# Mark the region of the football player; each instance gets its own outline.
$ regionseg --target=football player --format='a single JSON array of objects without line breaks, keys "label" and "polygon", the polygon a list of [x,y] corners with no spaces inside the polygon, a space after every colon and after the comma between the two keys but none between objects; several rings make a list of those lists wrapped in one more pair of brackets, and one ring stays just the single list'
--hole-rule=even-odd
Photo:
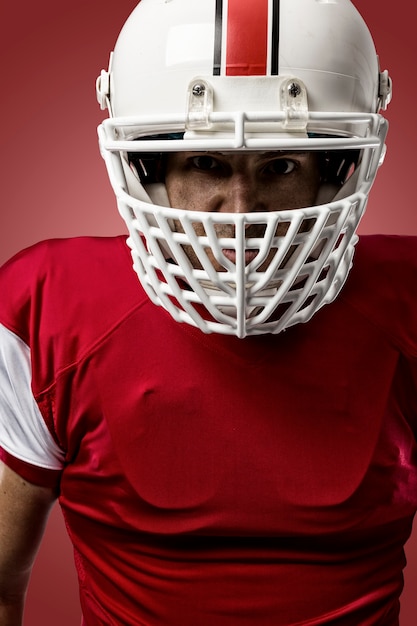
[{"label": "football player", "polygon": [[384,157],[387,122],[382,113],[391,99],[391,79],[380,67],[370,31],[350,0],[141,0],[123,27],[106,70],[97,78],[98,103],[110,114],[99,127],[99,144],[129,237],[47,240],[17,255],[2,268],[0,314],[0,622],[8,626],[21,625],[26,584],[50,507],[58,496],[75,553],[84,625],[203,626],[339,625],[397,626],[405,547],[417,506],[417,302],[412,287],[417,277],[417,243],[414,237],[356,236],[372,185]]}]

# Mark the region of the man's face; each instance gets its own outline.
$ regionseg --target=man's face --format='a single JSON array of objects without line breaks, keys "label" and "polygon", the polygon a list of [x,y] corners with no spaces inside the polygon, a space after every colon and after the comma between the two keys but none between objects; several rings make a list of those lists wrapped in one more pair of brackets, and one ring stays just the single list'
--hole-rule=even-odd
[{"label": "man's face", "polygon": [[[171,207],[188,210],[218,213],[251,213],[277,211],[307,207],[313,205],[317,196],[320,180],[318,160],[314,153],[302,152],[272,152],[243,153],[237,152],[184,152],[172,153],[167,156],[165,175],[165,183]],[[215,229],[218,237],[234,237],[234,224],[218,224]],[[247,237],[261,237],[265,231],[265,225],[253,225],[247,229]],[[200,264],[191,247],[185,246],[185,251],[195,268],[199,268]],[[208,251],[216,271],[224,271]],[[204,235],[202,224],[198,224],[194,227],[198,235]],[[282,231],[276,234],[284,234],[288,226],[283,222]],[[227,254],[232,262],[234,253],[231,249]],[[176,230],[181,232],[181,226],[176,222]],[[251,260],[249,252],[247,262]],[[308,228],[308,220],[304,228]]]}]

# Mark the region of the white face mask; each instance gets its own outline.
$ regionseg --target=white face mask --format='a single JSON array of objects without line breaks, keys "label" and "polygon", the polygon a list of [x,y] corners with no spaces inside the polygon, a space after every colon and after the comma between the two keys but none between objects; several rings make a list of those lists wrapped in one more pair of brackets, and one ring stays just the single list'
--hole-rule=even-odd
[{"label": "white face mask", "polygon": [[[126,162],[126,141],[118,141],[111,135],[116,123],[108,120],[100,127],[100,141],[120,210],[129,230],[128,244],[131,248],[136,272],[144,288],[153,302],[164,307],[178,321],[190,323],[206,333],[213,332],[242,336],[268,333],[278,333],[292,325],[308,321],[319,308],[333,300],[342,288],[352,264],[357,227],[366,206],[368,194],[383,152],[385,125],[378,124],[378,137],[370,134],[367,140],[370,146],[362,150],[360,164],[333,200],[315,206],[286,210],[250,213],[221,213],[186,210],[170,206],[164,184],[154,183],[144,187]],[[309,147],[314,140],[324,149],[332,148],[332,138],[310,139],[298,139],[300,149]],[[132,150],[152,149],[152,141],[128,143]],[[320,196],[334,195],[334,190],[320,190]],[[280,138],[280,150],[288,140]],[[164,147],[169,146],[170,139],[155,141],[165,141]],[[192,140],[183,140],[186,148]],[[362,142],[353,139],[354,147]],[[219,238],[219,232],[229,234]],[[366,170],[367,178],[361,178]]]}]

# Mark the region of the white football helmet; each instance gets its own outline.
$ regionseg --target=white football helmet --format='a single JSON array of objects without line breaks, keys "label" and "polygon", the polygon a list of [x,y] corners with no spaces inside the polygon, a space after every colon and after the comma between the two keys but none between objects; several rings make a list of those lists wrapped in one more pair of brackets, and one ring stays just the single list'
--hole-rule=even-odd
[{"label": "white football helmet", "polygon": [[[391,98],[391,82],[387,72],[381,72],[372,38],[361,16],[349,0],[142,0],[125,23],[110,59],[110,67],[97,79],[97,96],[102,108],[108,108],[110,116],[99,127],[99,141],[121,214],[127,225],[135,270],[149,297],[168,311],[177,321],[190,323],[204,331],[242,336],[276,332],[309,319],[321,306],[332,301],[342,288],[352,263],[357,228],[379,165],[383,160],[387,122],[380,114]],[[161,163],[166,152],[187,151],[318,151],[323,166],[320,190],[315,206],[259,213],[214,213],[169,206]],[[217,234],[220,224],[232,224],[233,237],[221,238]],[[261,225],[262,236],[247,236],[249,224]],[[195,268],[184,250],[191,245],[199,266]],[[249,262],[245,261],[246,250],[258,251]],[[208,248],[216,259],[217,271],[207,256]],[[223,253],[235,249],[235,263]]]}]

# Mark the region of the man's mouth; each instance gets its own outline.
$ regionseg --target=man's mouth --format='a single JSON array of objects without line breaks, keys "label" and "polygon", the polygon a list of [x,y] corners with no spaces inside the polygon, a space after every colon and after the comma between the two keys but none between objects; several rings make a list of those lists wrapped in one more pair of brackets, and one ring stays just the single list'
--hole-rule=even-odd
[{"label": "man's mouth", "polygon": [[[256,249],[246,249],[244,256],[245,261],[245,265],[247,265],[252,261],[253,261],[260,251]],[[236,265],[236,251],[233,249],[223,249],[222,251],[225,257],[231,262]]]}]

